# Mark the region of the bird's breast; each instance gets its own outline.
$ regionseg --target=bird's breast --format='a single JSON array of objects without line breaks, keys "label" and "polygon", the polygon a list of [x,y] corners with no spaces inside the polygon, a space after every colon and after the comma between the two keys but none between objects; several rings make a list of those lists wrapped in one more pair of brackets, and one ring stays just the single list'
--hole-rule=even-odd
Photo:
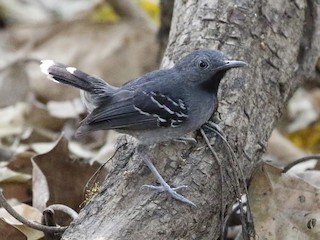
[{"label": "bird's breast", "polygon": [[213,94],[203,93],[203,95],[200,95],[192,100],[192,102],[189,107],[189,113],[188,124],[189,126],[192,130],[191,131],[195,130],[199,128],[205,123],[209,120],[212,115],[217,108],[218,103],[217,101],[217,97]]}]

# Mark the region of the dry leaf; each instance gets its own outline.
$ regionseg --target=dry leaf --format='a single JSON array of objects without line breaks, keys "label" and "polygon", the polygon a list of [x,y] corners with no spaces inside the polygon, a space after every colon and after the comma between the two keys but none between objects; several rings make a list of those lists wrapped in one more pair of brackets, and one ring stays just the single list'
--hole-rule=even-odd
[{"label": "dry leaf", "polygon": [[92,151],[88,149],[83,145],[75,141],[70,141],[69,144],[69,148],[70,152],[80,158],[89,159],[90,159],[96,156],[97,154],[97,152],[96,151]]},{"label": "dry leaf", "polygon": [[14,135],[19,135],[23,132],[24,128],[25,120],[25,116],[29,110],[28,104],[24,103],[18,103],[12,106],[0,109],[0,138],[1,138]]},{"label": "dry leaf", "polygon": [[30,179],[29,181],[23,182],[6,182],[0,183],[0,186],[3,190],[3,192],[7,199],[15,199],[20,202],[27,203],[31,203],[32,201],[32,182]]},{"label": "dry leaf", "polygon": [[46,106],[38,102],[36,102],[32,105],[32,109],[31,109],[26,117],[27,122],[29,126],[37,128],[42,128],[53,131],[62,131],[60,130],[64,127],[65,119],[58,118],[51,116],[46,108]]},{"label": "dry leaf", "polygon": [[31,148],[38,154],[42,154],[46,153],[52,149],[55,145],[55,143],[53,142],[39,142],[41,143],[36,143],[30,144]]},{"label": "dry leaf", "polygon": [[9,161],[13,156],[14,155],[14,151],[11,149],[6,147],[0,146],[0,162],[3,162],[1,163]]},{"label": "dry leaf", "polygon": [[8,163],[7,167],[14,171],[18,171],[19,172],[28,174],[32,174],[32,168],[31,159],[35,154],[34,152],[28,151],[23,151],[25,152],[18,153],[15,155],[13,157]]},{"label": "dry leaf", "polygon": [[2,188],[5,195],[8,199],[13,198],[15,198],[23,202],[30,202],[31,198],[31,175],[13,171],[10,169],[6,167],[1,167],[0,170],[0,187]]},{"label": "dry leaf", "polygon": [[[34,163],[39,169],[43,175],[33,172],[37,179],[42,178],[41,182],[46,181],[49,192],[49,198],[46,204],[48,205],[56,203],[64,204],[78,211],[81,203],[83,202],[84,198],[83,194],[85,185],[94,172],[96,171],[100,164],[96,163],[92,164],[92,165],[73,160],[69,157],[68,142],[62,135],[52,150],[44,154],[38,155],[33,158]],[[33,181],[34,186],[33,196],[34,202],[40,202],[36,199],[41,196],[45,190],[44,187],[39,189],[37,187],[38,181]],[[102,175],[104,175],[106,171],[102,171]],[[41,205],[40,208],[42,210]]]},{"label": "dry leaf", "polygon": [[320,122],[316,122],[306,127],[290,133],[288,135],[288,139],[290,139],[295,145],[304,150],[316,153],[320,151]]},{"label": "dry leaf", "polygon": [[49,101],[47,104],[47,108],[50,115],[54,117],[61,118],[79,118],[79,115],[84,113],[86,111],[84,106],[79,98],[77,98],[72,100],[59,102],[55,101]]},{"label": "dry leaf", "polygon": [[[41,238],[44,236],[43,233],[37,230],[32,229],[24,225],[10,215],[5,209],[1,208],[0,209],[0,217],[2,221],[0,221],[0,225],[6,228],[1,229],[1,237],[3,233],[7,234],[9,233],[11,234],[15,234],[13,235],[18,237],[14,239],[12,235],[11,238],[7,238],[8,240],[15,239],[21,239],[36,240]],[[27,219],[31,221],[34,221],[40,223],[41,221],[42,214],[37,209],[25,204],[19,204],[21,205],[13,206],[14,210]],[[8,226],[9,225],[15,228],[20,231],[23,235],[19,234]],[[4,221],[7,225],[3,224]],[[26,238],[22,237],[26,235]],[[2,237],[0,238],[3,239]]]},{"label": "dry leaf", "polygon": [[42,211],[47,207],[47,203],[49,199],[49,189],[47,180],[45,176],[41,170],[38,166],[34,161],[32,158],[33,173],[32,184],[33,201],[32,202],[33,206],[41,211]]},{"label": "dry leaf", "polygon": [[253,216],[256,231],[258,238],[271,240],[274,239],[290,240],[320,239],[320,211],[317,203],[320,201],[320,191],[319,187],[309,183],[309,182],[290,172],[282,174],[282,170],[267,164],[263,164],[263,166],[256,171],[252,178],[249,190],[249,200]]},{"label": "dry leaf", "polygon": [[26,174],[13,171],[7,167],[1,167],[0,170],[0,183],[5,182],[25,182],[31,179],[31,175],[30,174]]},{"label": "dry leaf", "polygon": [[282,163],[280,164],[283,166],[299,158],[306,156],[307,154],[303,151],[297,147],[290,141],[285,137],[276,129],[272,131],[272,133],[268,142],[267,150],[267,154],[271,155],[274,159],[275,158]]},{"label": "dry leaf", "polygon": [[[27,237],[20,231],[16,228],[10,224],[6,223],[0,216],[0,225],[1,239],[4,240],[27,240]],[[1,208],[0,210],[1,212]]]},{"label": "dry leaf", "polygon": [[316,108],[313,103],[312,100],[310,93],[305,90],[301,88],[300,88],[293,95],[288,103],[288,114],[291,119],[293,119],[293,122],[289,124],[287,128],[289,132],[297,131],[298,130],[306,127],[311,123],[317,119],[319,114],[316,110]]},{"label": "dry leaf", "polygon": [[[35,34],[46,32],[46,35],[51,37],[44,37],[44,42],[38,45],[30,52],[30,56],[40,59],[51,59],[69,66],[75,67],[94,76],[100,77],[109,83],[118,86],[127,81],[141,75],[146,72],[156,68],[156,59],[158,47],[155,36],[156,32],[152,29],[127,21],[120,21],[115,24],[96,24],[85,20],[83,21],[75,21],[71,23],[65,23],[29,29],[29,33],[27,37],[23,37],[20,33],[24,33],[22,28],[11,32],[12,39],[24,40],[24,42],[29,41],[34,39]],[[79,96],[79,90],[63,84],[58,84],[47,80],[45,76],[40,71],[38,66],[28,68],[31,81],[30,85],[36,96],[44,102],[51,100],[60,101],[73,99]],[[82,46],[91,46],[86,49]],[[52,30],[48,34],[48,29]],[[67,48],[68,54],[65,53]]]},{"label": "dry leaf", "polygon": [[7,105],[12,105],[18,102],[23,101],[26,99],[29,92],[29,81],[28,76],[22,63],[20,64],[14,64],[8,67],[4,71],[0,71],[0,107],[9,106]]}]

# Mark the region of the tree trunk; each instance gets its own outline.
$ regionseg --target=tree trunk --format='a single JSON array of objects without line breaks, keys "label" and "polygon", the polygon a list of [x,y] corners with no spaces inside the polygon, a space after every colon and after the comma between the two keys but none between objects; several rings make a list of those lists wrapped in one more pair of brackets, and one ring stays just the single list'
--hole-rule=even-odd
[{"label": "tree trunk", "polygon": [[[314,69],[319,51],[319,35],[316,28],[319,8],[315,1],[309,0],[288,1],[284,0],[253,1],[249,0],[234,1],[226,0],[215,1],[209,0],[176,0],[168,46],[163,61],[163,66],[167,66],[195,48],[209,48],[218,49],[228,54],[234,59],[245,60],[250,64],[249,68],[234,69],[229,72],[221,84],[219,92],[220,105],[216,116],[240,162],[246,177],[250,176],[260,159],[272,130],[279,117],[289,96],[303,78],[315,77]],[[139,188],[145,184],[155,183],[153,176],[135,152],[135,142],[129,138],[128,144],[120,148],[114,160],[110,174],[103,185],[104,190],[93,198],[63,235],[63,239],[217,239],[220,234],[221,218],[221,198],[228,208],[233,204],[237,196],[228,152],[220,139],[210,138],[224,169],[224,179],[222,189],[220,185],[219,166],[200,135],[197,136],[198,143],[196,147],[175,142],[159,144],[151,150],[149,156],[168,183],[173,186],[186,185],[190,187],[181,193],[195,203],[196,208],[174,200],[166,194],[144,191]]]}]

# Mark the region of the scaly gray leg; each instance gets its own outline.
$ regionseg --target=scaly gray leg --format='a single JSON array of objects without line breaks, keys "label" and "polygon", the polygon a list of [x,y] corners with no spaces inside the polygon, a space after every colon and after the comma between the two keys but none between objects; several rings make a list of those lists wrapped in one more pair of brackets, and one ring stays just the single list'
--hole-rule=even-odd
[{"label": "scaly gray leg", "polygon": [[196,205],[194,203],[183,196],[179,194],[174,190],[176,190],[189,187],[184,185],[175,188],[171,188],[162,177],[153,164],[144,151],[139,151],[139,149],[141,149],[144,147],[138,147],[138,151],[140,152],[140,156],[144,159],[143,160],[146,164],[150,170],[156,178],[160,184],[160,186],[148,185],[143,185],[142,188],[147,188],[161,192],[165,191],[169,193],[172,197],[180,201],[191,205],[196,207]]}]

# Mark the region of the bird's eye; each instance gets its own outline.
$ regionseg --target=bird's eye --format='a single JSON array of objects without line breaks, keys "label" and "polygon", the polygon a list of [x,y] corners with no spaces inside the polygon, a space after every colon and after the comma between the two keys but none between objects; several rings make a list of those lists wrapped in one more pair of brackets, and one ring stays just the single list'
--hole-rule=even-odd
[{"label": "bird's eye", "polygon": [[205,69],[208,68],[209,64],[205,61],[201,60],[199,62],[199,66],[201,69]]}]

